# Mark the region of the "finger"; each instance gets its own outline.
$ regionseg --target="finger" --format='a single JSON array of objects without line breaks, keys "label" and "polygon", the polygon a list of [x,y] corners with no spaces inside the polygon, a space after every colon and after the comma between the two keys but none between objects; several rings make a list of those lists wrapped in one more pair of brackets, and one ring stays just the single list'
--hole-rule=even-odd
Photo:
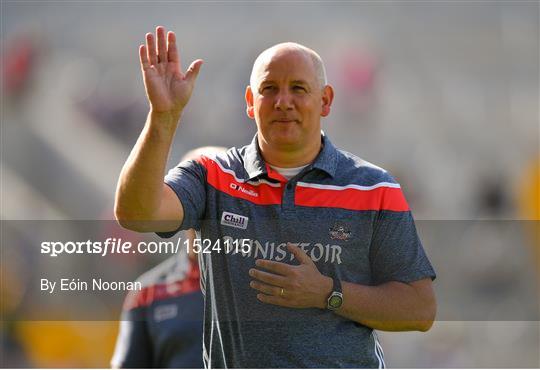
[{"label": "finger", "polygon": [[252,277],[265,283],[273,285],[283,287],[281,286],[286,286],[288,280],[284,277],[280,275],[277,275],[262,271],[255,269],[250,269],[249,273]]},{"label": "finger", "polygon": [[199,73],[201,67],[204,61],[200,59],[196,59],[190,66],[186,72],[185,77],[185,79],[192,81],[195,81]]},{"label": "finger", "polygon": [[281,294],[281,287],[270,285],[255,281],[251,281],[250,283],[250,287],[263,293],[269,295],[279,296],[283,297]]},{"label": "finger", "polygon": [[174,33],[175,32],[169,31],[167,35],[167,45],[168,61],[170,62],[174,62],[178,63],[179,67],[180,71],[181,69],[180,60],[178,52],[176,45],[176,37]]},{"label": "finger", "polygon": [[147,33],[146,36],[146,48],[147,50],[148,58],[150,65],[156,65],[158,61],[157,62],[157,57],[154,37],[152,33]]},{"label": "finger", "polygon": [[261,259],[257,259],[259,260],[256,260],[256,266],[264,268],[264,269],[283,276],[289,276],[292,271],[292,266],[284,263],[273,261]]},{"label": "finger", "polygon": [[162,26],[158,26],[157,28],[156,26],[157,43],[158,57],[158,62],[161,63],[167,63],[168,58],[167,51],[166,39],[165,30]]},{"label": "finger", "polygon": [[284,307],[294,307],[294,305],[289,301],[278,296],[270,295],[260,293],[258,294],[257,295],[257,299],[262,302],[264,303],[271,304]]},{"label": "finger", "polygon": [[139,50],[140,63],[143,70],[147,70],[150,66],[149,63],[146,49],[145,45],[140,45]]},{"label": "finger", "polygon": [[300,248],[290,243],[287,243],[287,248],[295,257],[301,264],[308,264],[310,265],[315,264],[314,263],[310,257]]}]

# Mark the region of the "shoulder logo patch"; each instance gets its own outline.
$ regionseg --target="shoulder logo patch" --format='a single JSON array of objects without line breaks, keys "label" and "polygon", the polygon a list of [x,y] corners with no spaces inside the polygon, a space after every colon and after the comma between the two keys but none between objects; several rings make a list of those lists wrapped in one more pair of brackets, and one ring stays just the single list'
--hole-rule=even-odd
[{"label": "shoulder logo patch", "polygon": [[224,225],[229,226],[241,229],[247,229],[249,218],[241,215],[236,214],[229,212],[224,212],[222,213],[221,224]]},{"label": "shoulder logo patch", "polygon": [[333,225],[333,227],[329,229],[329,232],[331,239],[337,240],[341,240],[345,241],[349,240],[350,236],[351,236],[352,232],[346,228],[346,227],[337,223]]}]

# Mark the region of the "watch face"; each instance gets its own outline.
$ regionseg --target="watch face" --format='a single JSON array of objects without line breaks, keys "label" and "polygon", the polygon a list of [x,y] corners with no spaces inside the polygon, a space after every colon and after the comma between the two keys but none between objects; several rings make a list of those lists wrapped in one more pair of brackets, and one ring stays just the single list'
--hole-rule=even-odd
[{"label": "watch face", "polygon": [[329,307],[336,309],[340,307],[342,303],[342,297],[341,297],[338,295],[332,295],[329,300],[328,303]]}]

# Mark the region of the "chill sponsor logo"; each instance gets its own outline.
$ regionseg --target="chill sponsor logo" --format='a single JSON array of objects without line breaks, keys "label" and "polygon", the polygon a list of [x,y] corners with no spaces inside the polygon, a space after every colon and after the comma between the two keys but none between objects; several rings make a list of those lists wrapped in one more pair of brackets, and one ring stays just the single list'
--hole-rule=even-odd
[{"label": "chill sponsor logo", "polygon": [[224,212],[222,213],[221,224],[224,225],[242,229],[247,229],[248,221],[248,217],[243,216],[236,214],[228,212]]},{"label": "chill sponsor logo", "polygon": [[259,194],[256,192],[252,190],[244,188],[243,186],[238,184],[232,183],[230,183],[230,188],[233,190],[238,191],[250,196],[254,197],[258,197]]}]

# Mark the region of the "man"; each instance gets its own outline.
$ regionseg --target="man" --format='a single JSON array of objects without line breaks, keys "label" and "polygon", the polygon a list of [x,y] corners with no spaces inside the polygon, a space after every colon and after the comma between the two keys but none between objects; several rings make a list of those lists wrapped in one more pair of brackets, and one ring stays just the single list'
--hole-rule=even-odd
[{"label": "man", "polygon": [[[203,299],[200,289],[199,269],[196,254],[192,251],[196,237],[195,230],[190,229],[185,231],[181,239],[187,243],[181,245],[188,247],[191,253],[187,254],[184,248],[137,279],[143,286],[142,291],[133,291],[126,297],[122,313],[122,319],[115,349],[111,364],[113,368],[203,368],[202,343]],[[215,153],[224,152],[227,148],[217,147],[202,147],[188,152],[182,159],[184,161]]]},{"label": "man", "polygon": [[203,61],[197,60],[182,74],[173,34],[157,27],[157,46],[154,35],[147,33],[146,44],[140,47],[141,66],[151,109],[145,127],[120,176],[116,200],[116,217],[123,226],[140,231],[170,232],[179,229],[200,228],[202,239],[216,249],[200,255],[202,279],[206,283],[204,338],[204,360],[207,367],[356,367],[384,367],[382,352],[373,329],[398,331],[430,329],[435,315],[435,300],[430,281],[435,275],[418,238],[412,217],[398,184],[385,171],[335,147],[321,131],[321,117],[329,116],[334,90],[326,82],[323,63],[314,51],[294,43],[279,44],[263,52],[256,60],[246,92],[247,114],[257,124],[257,134],[251,144],[239,149],[233,148],[224,155],[205,157],[181,165],[170,171],[162,183],[168,152],[182,112],[188,101]]}]

